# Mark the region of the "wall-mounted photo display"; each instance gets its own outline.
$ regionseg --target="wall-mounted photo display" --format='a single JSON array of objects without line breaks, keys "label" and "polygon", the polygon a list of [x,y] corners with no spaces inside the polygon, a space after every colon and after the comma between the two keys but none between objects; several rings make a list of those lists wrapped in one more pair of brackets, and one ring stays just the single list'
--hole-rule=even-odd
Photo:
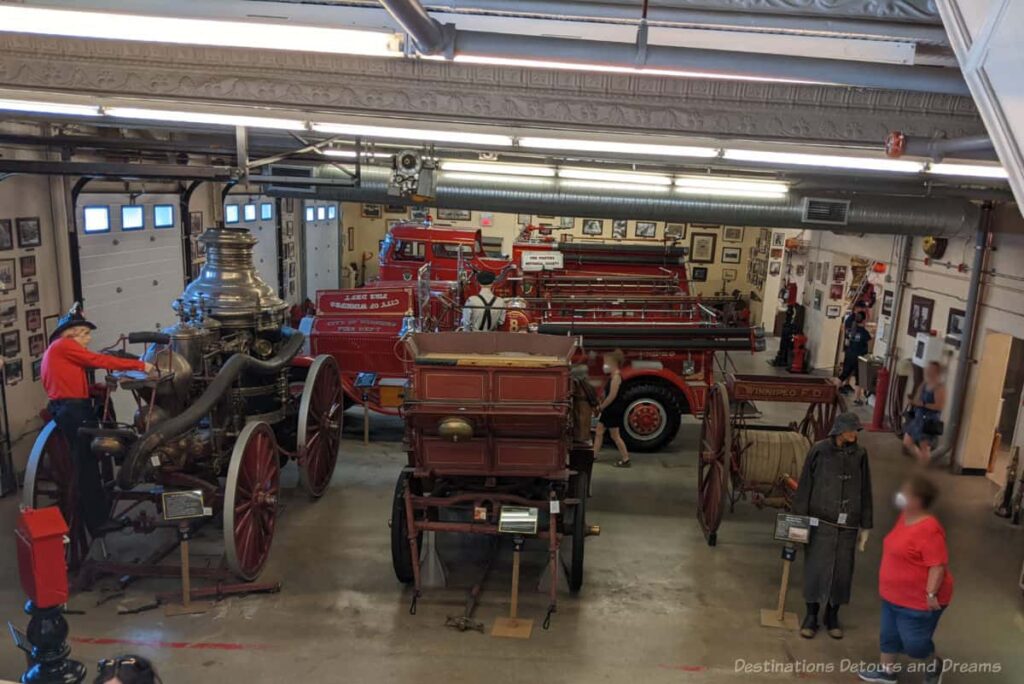
[{"label": "wall-mounted photo display", "polygon": [[[781,261],[774,261],[769,264],[769,275],[773,276],[780,275],[781,271]],[[802,275],[802,268],[803,267],[798,267],[801,271],[798,275]]]},{"label": "wall-mounted photo display", "polygon": [[21,248],[41,247],[42,239],[40,221],[38,217],[25,217],[16,219],[18,245]]},{"label": "wall-mounted photo display", "polygon": [[823,298],[823,290],[819,289],[815,289],[813,297],[812,306],[814,310],[820,311],[821,309]]},{"label": "wall-mounted photo display", "polygon": [[189,232],[193,235],[200,235],[203,231],[203,211],[191,211],[189,214]]},{"label": "wall-mounted photo display", "polygon": [[964,310],[950,308],[948,315],[946,329],[945,342],[958,349],[961,347],[964,334],[964,329],[966,313]]},{"label": "wall-mounted photo display", "polygon": [[841,307],[838,305],[828,305],[826,308],[826,314],[827,318],[833,319],[839,317],[841,312]]},{"label": "wall-mounted photo display", "polygon": [[696,263],[711,263],[715,260],[717,235],[710,233],[701,233],[693,232],[691,237],[689,261]]},{"label": "wall-mounted photo display", "polygon": [[532,215],[522,214],[517,214],[517,223],[524,226],[526,225],[530,225],[532,221]]},{"label": "wall-mounted photo display", "polygon": [[844,287],[842,283],[833,283],[829,289],[829,298],[832,300],[841,300],[843,297],[843,293]]},{"label": "wall-mounted photo display", "polygon": [[665,227],[664,236],[666,240],[684,240],[686,237],[686,225],[682,223],[666,223]]},{"label": "wall-mounted photo display", "polygon": [[707,267],[699,266],[694,266],[690,268],[690,281],[695,282],[706,282],[707,280],[708,271]]},{"label": "wall-mounted photo display", "polygon": [[14,245],[13,234],[13,225],[11,220],[7,219],[0,219],[0,251],[5,251],[13,249]]},{"label": "wall-mounted photo display", "polygon": [[6,362],[5,369],[6,380],[8,385],[14,385],[21,381],[23,377],[23,365],[21,359],[17,359]]},{"label": "wall-mounted photo display", "polygon": [[9,358],[19,357],[21,351],[20,342],[20,331],[15,330],[5,332],[0,335],[0,344],[2,344],[3,352],[4,357]]},{"label": "wall-mounted photo display", "polygon": [[14,325],[17,321],[17,302],[13,299],[0,301],[0,325],[5,326]]},{"label": "wall-mounted photo display", "polygon": [[284,198],[284,210],[286,213],[290,213],[294,212],[295,208],[294,203],[294,198],[290,197]]},{"label": "wall-mounted photo display", "polygon": [[290,278],[294,278],[295,276],[296,271],[295,266],[295,262],[293,261],[289,263],[288,272],[288,277]]},{"label": "wall-mounted photo display", "polygon": [[296,282],[294,279],[289,281],[288,289],[289,291],[289,296],[294,297],[296,292]]},{"label": "wall-mounted photo display", "polygon": [[780,232],[773,232],[772,237],[772,241],[771,243],[772,247],[784,247],[784,233]]},{"label": "wall-mounted photo display", "polygon": [[807,266],[807,278],[809,283],[813,283],[816,269],[816,262],[809,262]]},{"label": "wall-mounted photo display", "polygon": [[0,262],[0,290],[5,292],[15,289],[17,285],[17,280],[15,270],[16,259],[2,259]]},{"label": "wall-mounted photo display", "polygon": [[723,280],[730,282],[737,280],[737,269],[723,269],[722,274]]},{"label": "wall-mounted photo display", "polygon": [[883,292],[881,314],[883,316],[892,316],[894,301],[894,291],[886,290]]},{"label": "wall-mounted photo display", "polygon": [[[354,226],[349,226],[346,231],[346,235],[347,251],[354,251],[355,241],[355,231]],[[388,225],[388,229],[390,229],[392,225]]]},{"label": "wall-mounted photo display", "polygon": [[384,210],[385,214],[398,214],[405,215],[407,212],[407,207],[403,205],[399,204],[386,204]]},{"label": "wall-mounted photo display", "polygon": [[798,264],[796,267],[795,273],[797,277],[802,277],[805,275],[806,267],[802,264]]},{"label": "wall-mounted photo display", "polygon": [[627,237],[628,225],[628,221],[626,220],[616,219],[612,221],[612,238],[617,239],[624,239]]},{"label": "wall-mounted photo display", "polygon": [[33,305],[38,303],[40,298],[39,291],[39,282],[27,282],[23,284],[23,289],[24,303],[27,305]]},{"label": "wall-mounted photo display", "polygon": [[[59,321],[59,315],[53,315],[51,316],[46,316],[43,321],[44,325],[44,332],[46,339],[50,339],[53,335],[53,333],[56,328]],[[0,302],[0,324],[2,324],[3,310],[3,302]]]},{"label": "wall-mounted photo display", "polygon": [[636,224],[634,233],[636,238],[647,239],[652,239],[656,238],[656,230],[657,226],[656,222],[652,222],[638,221]]},{"label": "wall-mounted photo display", "polygon": [[285,235],[290,238],[294,236],[294,223],[291,219],[285,222]]},{"label": "wall-mounted photo display", "polygon": [[920,296],[914,295],[911,299],[910,315],[908,321],[907,334],[913,337],[920,333],[930,333],[932,324],[932,320],[934,309],[934,300]]},{"label": "wall-mounted photo display", "polygon": [[39,357],[44,353],[46,346],[44,336],[41,334],[29,335],[28,341],[29,353],[31,357]]},{"label": "wall-mounted photo display", "polygon": [[36,331],[42,328],[42,318],[40,309],[30,309],[26,311],[26,329],[30,332]]},{"label": "wall-mounted photo display", "polygon": [[723,242],[743,242],[744,231],[743,227],[725,226],[723,229]]},{"label": "wall-mounted photo display", "polygon": [[429,215],[429,208],[422,206],[414,206],[410,208],[410,219],[415,222],[421,222],[426,221]]},{"label": "wall-mounted photo display", "polygon": [[775,259],[781,260],[783,256],[783,250],[780,248],[772,248],[770,251],[770,258]]},{"label": "wall-mounted photo display", "polygon": [[32,377],[33,381],[39,381],[41,378],[41,370],[42,358],[32,361]]},{"label": "wall-mounted photo display", "polygon": [[23,279],[37,276],[36,275],[36,262],[34,254],[20,257],[21,276]]},{"label": "wall-mounted photo display", "polygon": [[833,281],[838,282],[845,282],[847,275],[847,267],[844,265],[835,265],[833,268],[832,277]]},{"label": "wall-mounted photo display", "polygon": [[603,235],[603,221],[595,219],[583,219],[582,230],[583,234],[589,236],[599,236]]},{"label": "wall-mounted photo display", "polygon": [[472,220],[472,211],[463,209],[441,208],[437,208],[437,216],[439,220],[469,221]]},{"label": "wall-mounted photo display", "polygon": [[364,218],[378,219],[382,217],[383,210],[382,205],[376,204],[361,204],[361,216]]},{"label": "wall-mounted photo display", "polygon": [[723,246],[722,253],[722,263],[736,264],[741,263],[742,249],[738,247],[729,247]]},{"label": "wall-mounted photo display", "polygon": [[563,216],[559,220],[559,227],[563,229],[572,229],[575,224],[575,218]]}]

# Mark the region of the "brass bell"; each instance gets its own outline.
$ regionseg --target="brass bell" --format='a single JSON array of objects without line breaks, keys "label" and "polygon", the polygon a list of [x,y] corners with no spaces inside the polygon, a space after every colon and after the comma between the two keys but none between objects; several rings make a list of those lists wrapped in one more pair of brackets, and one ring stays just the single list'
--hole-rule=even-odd
[{"label": "brass bell", "polygon": [[473,438],[473,427],[471,423],[464,418],[458,417],[447,417],[440,422],[438,426],[438,433],[442,438],[454,443],[461,441],[467,441]]},{"label": "brass bell", "polygon": [[116,457],[123,455],[124,449],[124,443],[118,438],[111,435],[98,435],[93,438],[90,448],[93,454],[105,454]]}]

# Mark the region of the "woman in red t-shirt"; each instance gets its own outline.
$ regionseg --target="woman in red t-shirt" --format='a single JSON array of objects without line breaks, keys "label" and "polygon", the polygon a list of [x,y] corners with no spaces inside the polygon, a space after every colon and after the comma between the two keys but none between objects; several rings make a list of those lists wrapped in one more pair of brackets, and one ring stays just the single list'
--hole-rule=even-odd
[{"label": "woman in red t-shirt", "polygon": [[882,606],[880,642],[881,665],[859,674],[863,681],[896,683],[897,658],[902,653],[912,658],[926,661],[926,683],[936,684],[942,680],[942,662],[935,652],[933,636],[941,615],[951,601],[953,590],[953,578],[948,569],[948,552],[944,529],[935,517],[928,512],[938,493],[934,484],[922,475],[915,475],[905,483],[895,497],[895,505],[903,511],[891,531],[884,539],[879,584]]}]

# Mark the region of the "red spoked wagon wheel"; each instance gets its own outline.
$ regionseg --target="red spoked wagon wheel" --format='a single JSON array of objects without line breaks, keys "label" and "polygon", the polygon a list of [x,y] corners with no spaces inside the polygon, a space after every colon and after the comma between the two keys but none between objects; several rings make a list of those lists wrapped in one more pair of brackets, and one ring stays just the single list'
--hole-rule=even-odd
[{"label": "red spoked wagon wheel", "polygon": [[813,443],[825,439],[828,435],[838,414],[846,410],[846,406],[842,397],[838,395],[832,403],[814,403],[809,405],[806,413],[797,430]]},{"label": "red spoked wagon wheel", "polygon": [[315,359],[307,375],[299,406],[297,443],[300,484],[312,497],[318,498],[324,493],[330,482],[336,465],[340,447],[344,398],[337,362],[331,355],[319,355]]},{"label": "red spoked wagon wheel", "polygon": [[225,552],[229,568],[240,578],[250,582],[258,577],[268,559],[275,528],[279,497],[280,469],[277,446],[272,428],[266,422],[251,422],[244,427],[233,448],[225,488],[223,516]]},{"label": "red spoked wagon wheel", "polygon": [[33,508],[57,506],[69,527],[69,542],[66,548],[66,559],[69,570],[78,569],[89,551],[89,536],[79,509],[74,465],[68,443],[54,421],[50,420],[41,430],[30,452],[25,476],[23,492],[23,505]]},{"label": "red spoked wagon wheel", "polygon": [[722,383],[718,383],[710,388],[707,396],[701,430],[698,481],[698,518],[709,547],[717,543],[717,531],[722,519],[727,493],[727,481],[730,465],[732,442],[729,401],[726,386]]}]

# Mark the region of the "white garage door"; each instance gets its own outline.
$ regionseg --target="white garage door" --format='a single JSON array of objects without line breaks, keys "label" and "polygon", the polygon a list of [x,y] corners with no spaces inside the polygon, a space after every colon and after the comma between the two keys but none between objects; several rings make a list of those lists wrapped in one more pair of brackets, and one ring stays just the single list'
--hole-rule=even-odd
[{"label": "white garage door", "polygon": [[303,224],[305,292],[307,298],[314,299],[317,290],[336,289],[340,288],[340,254],[341,250],[340,221],[340,207],[339,203],[316,201],[306,201],[303,210]]},{"label": "white garage door", "polygon": [[254,249],[254,258],[256,269],[262,277],[276,292],[280,293],[280,281],[278,251],[277,206],[272,198],[256,195],[228,195],[224,204],[225,225],[229,228],[247,228],[258,241]]}]

